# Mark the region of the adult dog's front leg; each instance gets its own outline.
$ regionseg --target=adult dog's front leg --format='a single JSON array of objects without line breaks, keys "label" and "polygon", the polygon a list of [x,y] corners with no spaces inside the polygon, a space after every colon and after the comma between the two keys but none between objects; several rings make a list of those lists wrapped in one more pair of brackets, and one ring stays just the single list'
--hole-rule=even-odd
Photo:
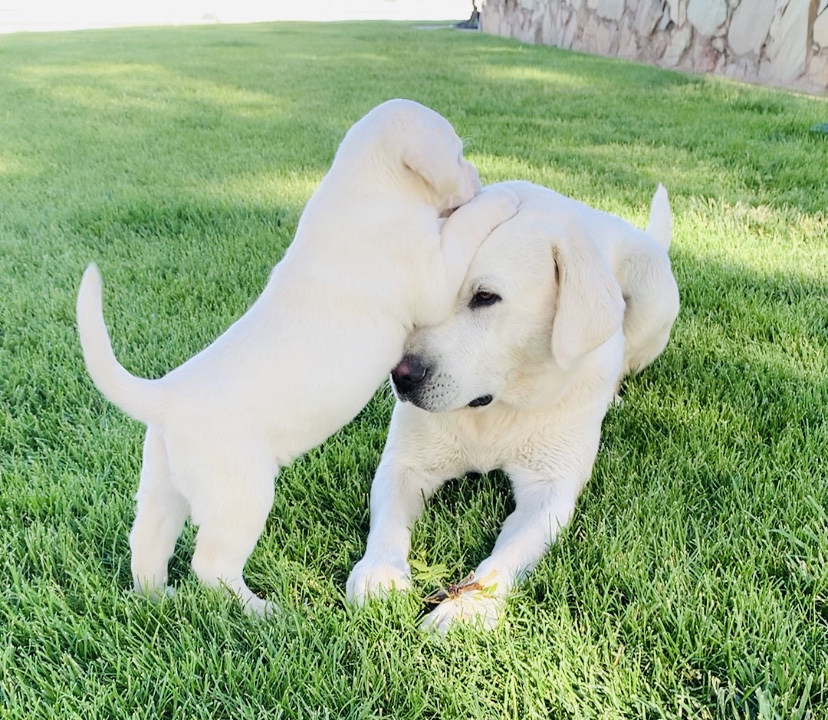
[{"label": "adult dog's front leg", "polygon": [[571,519],[582,483],[564,479],[546,480],[512,477],[515,487],[516,509],[506,520],[490,557],[483,561],[474,571],[472,589],[459,593],[437,606],[423,621],[423,627],[444,633],[456,621],[477,623],[486,629],[494,629],[505,603],[506,597],[519,581],[535,567],[555,540],[559,529],[565,527]]},{"label": "adult dog's front leg", "polygon": [[393,589],[404,591],[411,587],[410,567],[407,560],[410,547],[411,527],[422,511],[425,501],[444,481],[414,469],[401,466],[393,460],[394,453],[386,450],[372,484],[370,504],[371,525],[365,554],[352,570],[346,585],[346,595],[349,601],[356,604],[363,604],[371,597],[385,594]]},{"label": "adult dog's front leg", "polygon": [[557,538],[559,530],[567,526],[573,514],[578,496],[591,473],[599,445],[601,416],[587,413],[581,422],[569,417],[571,425],[564,430],[560,427],[553,430],[549,439],[543,445],[543,457],[534,459],[532,471],[522,467],[505,467],[513,484],[516,508],[507,518],[491,555],[475,569],[469,591],[457,593],[436,607],[423,621],[423,627],[445,633],[454,622],[475,622],[490,630],[495,626],[504,606],[507,595],[534,568]]}]

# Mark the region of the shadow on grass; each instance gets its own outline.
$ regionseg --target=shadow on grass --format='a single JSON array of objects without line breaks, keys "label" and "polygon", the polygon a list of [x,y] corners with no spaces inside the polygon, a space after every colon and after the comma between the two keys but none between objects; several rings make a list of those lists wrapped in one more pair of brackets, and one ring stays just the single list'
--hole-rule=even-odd
[{"label": "shadow on grass", "polygon": [[[828,161],[828,144],[811,138],[807,129],[827,111],[825,101],[670,72],[655,68],[474,34],[452,34],[448,44],[445,31],[421,32],[412,25],[366,24],[303,27],[289,24],[79,33],[94,43],[94,51],[80,55],[70,43],[41,48],[40,56],[22,56],[4,65],[0,73],[10,95],[49,108],[41,136],[54,132],[91,152],[102,142],[122,149],[138,176],[152,171],[148,164],[202,163],[205,178],[232,173],[258,174],[284,164],[323,174],[344,131],[372,106],[394,95],[412,97],[441,110],[464,133],[467,118],[475,118],[471,149],[511,146],[510,156],[539,168],[561,165],[586,174],[598,195],[606,183],[620,189],[649,186],[700,162],[710,169],[690,185],[670,182],[672,193],[698,193],[732,202],[783,204],[809,212],[822,212],[828,201],[821,170]],[[232,147],[240,149],[238,160],[210,169],[209,155]],[[6,152],[24,156],[24,143],[10,137]],[[175,147],[182,130],[190,133],[192,142]]]}]

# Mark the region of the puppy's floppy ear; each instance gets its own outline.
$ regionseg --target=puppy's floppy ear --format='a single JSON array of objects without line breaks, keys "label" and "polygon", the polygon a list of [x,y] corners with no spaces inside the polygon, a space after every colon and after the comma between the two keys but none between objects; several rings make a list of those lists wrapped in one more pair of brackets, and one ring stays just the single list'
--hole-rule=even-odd
[{"label": "puppy's floppy ear", "polygon": [[462,181],[460,158],[445,152],[444,143],[430,142],[430,138],[424,133],[420,133],[420,137],[405,148],[402,160],[404,165],[410,170],[423,178],[426,183],[430,185],[436,194],[441,197],[447,197],[455,195],[460,189]]},{"label": "puppy's floppy ear", "polygon": [[607,341],[622,325],[625,307],[622,292],[606,258],[601,254],[587,233],[569,232],[552,247],[558,274],[558,290],[557,307],[552,328],[552,353],[558,365],[565,369],[570,369],[580,357]]}]

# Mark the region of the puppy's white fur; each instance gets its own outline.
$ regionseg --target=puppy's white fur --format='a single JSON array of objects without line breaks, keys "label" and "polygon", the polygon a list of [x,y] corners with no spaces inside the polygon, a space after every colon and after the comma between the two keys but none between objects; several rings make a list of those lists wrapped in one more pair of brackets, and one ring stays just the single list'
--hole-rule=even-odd
[{"label": "puppy's white fur", "polygon": [[[321,442],[352,419],[367,402],[401,355],[405,339],[414,325],[440,323],[449,313],[471,259],[484,237],[516,211],[518,201],[511,191],[499,189],[482,193],[475,168],[463,158],[462,144],[450,124],[436,112],[410,101],[393,100],[376,107],[348,131],[327,174],[304,210],[292,245],[274,269],[265,290],[248,311],[211,345],[159,380],[131,376],[115,358],[102,314],[102,278],[92,265],[84,275],[77,302],[79,332],[87,369],[100,391],[125,412],[147,424],[136,517],[130,536],[134,587],[147,595],[166,591],[167,564],[187,516],[199,526],[192,565],[198,577],[209,586],[225,586],[237,595],[249,612],[266,613],[269,606],[249,590],[242,577],[243,568],[264,527],[274,496],[273,481],[280,467]],[[462,205],[444,222],[439,214]]]},{"label": "puppy's white fur", "polygon": [[[418,329],[407,342],[405,363],[418,362],[426,378],[402,394],[394,410],[387,441],[371,490],[371,525],[366,552],[347,580],[347,597],[360,603],[391,588],[410,588],[410,529],[428,497],[449,479],[473,471],[506,470],[513,484],[516,509],[506,520],[490,557],[477,566],[474,576],[485,587],[443,602],[425,618],[424,625],[444,632],[455,621],[475,620],[489,628],[495,624],[507,593],[536,565],[573,514],[577,498],[590,475],[599,445],[601,422],[623,376],[646,366],[662,353],[679,310],[679,298],[667,252],[670,244],[671,220],[667,193],[660,185],[652,201],[650,227],[645,231],[545,188],[522,182],[504,184],[521,198],[519,213],[492,233],[473,260],[451,318],[435,327]],[[483,395],[494,398],[486,407],[467,407]]]}]

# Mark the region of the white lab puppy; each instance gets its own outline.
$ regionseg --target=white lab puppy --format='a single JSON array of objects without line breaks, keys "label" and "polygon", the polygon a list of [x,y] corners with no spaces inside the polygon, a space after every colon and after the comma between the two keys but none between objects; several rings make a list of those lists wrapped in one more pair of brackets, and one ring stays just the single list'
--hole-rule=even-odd
[{"label": "white lab puppy", "polygon": [[[136,517],[130,536],[133,581],[137,591],[153,596],[166,591],[168,561],[188,515],[199,527],[192,564],[199,579],[209,586],[223,586],[236,594],[249,612],[267,614],[269,605],[249,590],[242,571],[264,527],[274,496],[274,479],[280,467],[321,442],[351,420],[367,402],[402,355],[405,339],[414,326],[438,323],[449,315],[472,256],[486,236],[499,224],[515,214],[518,200],[512,191],[497,188],[481,193],[477,170],[463,158],[462,143],[445,117],[413,101],[391,100],[373,109],[346,133],[330,169],[301,215],[293,243],[273,271],[265,290],[248,311],[211,345],[160,379],[150,380],[131,376],[115,359],[102,313],[102,279],[94,264],[84,273],[77,304],[79,333],[87,369],[101,393],[125,412],[147,425]],[[439,216],[461,205],[446,221]]]},{"label": "white lab puppy", "polygon": [[642,369],[663,351],[679,309],[679,296],[667,253],[672,235],[668,194],[660,185],[651,203],[651,221],[645,232],[622,220],[530,183],[504,183],[520,197],[520,212],[493,232],[474,257],[451,318],[433,327],[417,329],[406,344],[406,355],[391,375],[398,398],[383,455],[371,489],[371,520],[366,552],[347,579],[347,597],[358,604],[391,588],[410,588],[410,530],[428,498],[449,479],[474,471],[505,470],[513,485],[516,508],[505,522],[492,554],[475,569],[472,581],[458,587],[425,618],[424,625],[444,632],[454,621],[476,619],[489,628],[495,624],[509,591],[539,562],[561,528],[567,525],[597,455],[602,420],[624,375]]}]

